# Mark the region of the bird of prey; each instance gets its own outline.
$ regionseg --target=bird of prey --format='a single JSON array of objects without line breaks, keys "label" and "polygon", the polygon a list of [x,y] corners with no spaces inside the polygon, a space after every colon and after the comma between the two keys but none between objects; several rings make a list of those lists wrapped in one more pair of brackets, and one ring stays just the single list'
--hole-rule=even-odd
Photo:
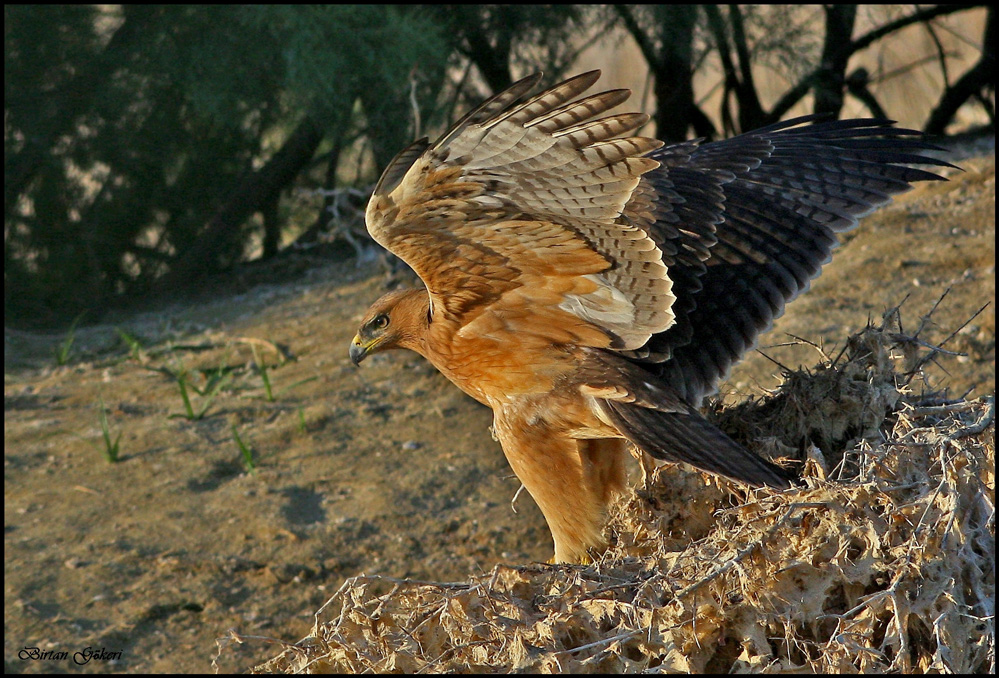
[{"label": "bird of prey", "polygon": [[631,92],[617,88],[578,99],[601,75],[592,70],[531,96],[541,74],[522,79],[459,119],[434,144],[423,138],[400,152],[383,172],[366,209],[366,226],[373,239],[406,262],[422,280],[426,288],[390,292],[371,305],[349,349],[355,365],[372,353],[400,347],[418,352],[463,391],[494,411],[494,432],[512,468],[542,510],[554,538],[554,562],[585,562],[606,545],[603,533],[608,505],[625,486],[625,462],[629,443],[655,459],[687,464],[753,486],[790,487],[789,473],[736,444],[698,412],[702,400],[830,259],[838,234],[918,181],[942,178],[910,164],[947,164],[919,154],[930,148],[918,132],[896,128],[886,119],[819,121],[813,116],[786,121],[718,142],[692,141],[666,146],[659,140],[630,135],[649,120],[641,113],[602,114],[624,102]]}]

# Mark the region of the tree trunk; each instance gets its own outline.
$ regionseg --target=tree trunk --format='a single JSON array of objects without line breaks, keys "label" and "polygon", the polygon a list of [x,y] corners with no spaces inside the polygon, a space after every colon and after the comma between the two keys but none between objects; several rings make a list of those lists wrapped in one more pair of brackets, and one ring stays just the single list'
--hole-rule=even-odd
[{"label": "tree trunk", "polygon": [[693,76],[693,39],[698,7],[689,5],[671,5],[661,8],[662,34],[662,49],[656,62],[649,65],[654,69],[655,85],[654,89],[657,100],[656,129],[657,137],[668,142],[685,141],[694,116],[695,105],[692,80]]},{"label": "tree trunk", "polygon": [[498,31],[498,44],[494,48],[487,37],[488,29],[479,25],[479,21],[488,21],[481,11],[466,10],[465,15],[469,21],[464,27],[465,44],[461,45],[461,50],[468,59],[474,63],[494,94],[501,92],[513,83],[509,67],[511,46],[508,33],[504,31]]},{"label": "tree trunk", "polygon": [[826,14],[826,33],[820,67],[814,82],[814,93],[815,97],[814,114],[828,113],[837,116],[843,107],[846,69],[851,53],[852,35],[857,9],[857,5],[826,5],[824,9]]},{"label": "tree trunk", "polygon": [[743,24],[741,12],[738,6],[733,4],[729,9],[729,15],[732,28],[733,39],[739,59],[740,77],[738,81],[739,121],[740,127],[739,132],[746,132],[765,125],[765,115],[756,90],[752,72],[752,66],[748,41]]},{"label": "tree trunk", "polygon": [[311,117],[306,117],[295,130],[281,149],[259,170],[253,173],[232,192],[228,201],[219,209],[201,234],[190,247],[176,258],[169,272],[157,283],[157,288],[161,291],[188,286],[200,277],[216,268],[216,255],[238,235],[240,226],[254,213],[262,210],[283,188],[287,186],[310,161],[323,137],[321,130]]}]

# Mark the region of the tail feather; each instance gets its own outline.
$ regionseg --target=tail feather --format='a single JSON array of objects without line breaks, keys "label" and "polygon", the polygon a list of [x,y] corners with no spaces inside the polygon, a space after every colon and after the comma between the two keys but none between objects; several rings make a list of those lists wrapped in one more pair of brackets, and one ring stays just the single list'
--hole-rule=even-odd
[{"label": "tail feather", "polygon": [[792,486],[791,476],[781,468],[751,453],[705,419],[692,408],[684,412],[655,409],[623,401],[603,400],[601,404],[605,412],[622,433],[637,446],[656,459],[672,462],[684,462],[702,470],[755,486],[768,486],[784,489]]}]

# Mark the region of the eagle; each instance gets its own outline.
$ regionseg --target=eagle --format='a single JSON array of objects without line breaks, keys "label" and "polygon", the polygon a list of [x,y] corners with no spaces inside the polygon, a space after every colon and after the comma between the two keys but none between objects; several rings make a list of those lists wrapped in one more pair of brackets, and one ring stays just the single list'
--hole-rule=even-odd
[{"label": "eagle", "polygon": [[830,259],[838,235],[918,181],[943,178],[911,164],[948,165],[919,153],[936,149],[915,132],[883,119],[824,120],[815,115],[792,119],[721,141],[672,144],[633,134],[650,119],[637,111],[600,116],[628,99],[630,90],[614,89],[580,98],[601,76],[595,69],[531,96],[542,74],[525,77],[464,115],[433,144],[423,137],[400,152],[385,168],[365,210],[366,228],[375,241],[411,266],[426,288],[390,291],[369,307],[348,352],[355,365],[372,353],[399,348],[417,352],[464,392],[493,410],[493,432],[514,472],[542,510],[554,540],[554,562],[587,562],[607,544],[603,531],[610,502],[625,489],[629,445],[659,461],[678,462],[755,487],[791,488],[793,474],[747,450],[701,416],[701,402]]}]

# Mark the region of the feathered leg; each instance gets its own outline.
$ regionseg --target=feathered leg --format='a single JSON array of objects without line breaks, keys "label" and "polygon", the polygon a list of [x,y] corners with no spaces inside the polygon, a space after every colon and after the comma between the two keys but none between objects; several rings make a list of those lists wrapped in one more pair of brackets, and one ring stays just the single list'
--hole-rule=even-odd
[{"label": "feathered leg", "polygon": [[603,533],[608,505],[626,485],[626,440],[577,440],[555,434],[543,425],[529,425],[524,421],[511,421],[497,415],[494,427],[510,465],[542,511],[552,533],[555,547],[554,562],[588,562],[592,559],[591,550],[602,551],[607,545]]}]

